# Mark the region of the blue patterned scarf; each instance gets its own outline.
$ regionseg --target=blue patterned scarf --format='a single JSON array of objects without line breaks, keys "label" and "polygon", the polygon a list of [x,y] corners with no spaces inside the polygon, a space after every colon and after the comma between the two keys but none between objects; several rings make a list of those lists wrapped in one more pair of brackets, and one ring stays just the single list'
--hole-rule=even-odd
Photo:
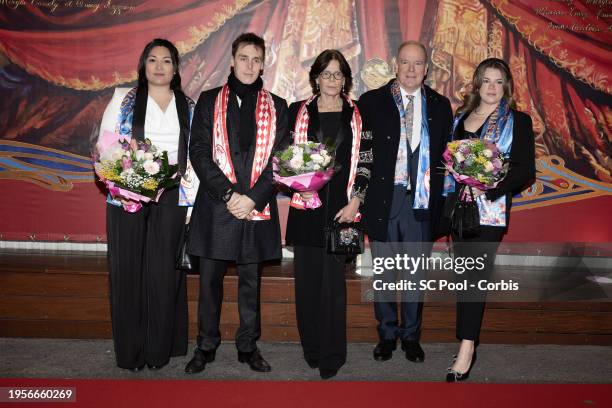
[{"label": "blue patterned scarf", "polygon": [[[418,165],[418,170],[414,195],[413,209],[420,209],[424,210],[428,209],[430,189],[430,148],[429,131],[426,100],[425,95],[425,88],[421,87],[421,108],[422,114],[421,125],[421,135]],[[391,93],[397,106],[400,116],[400,126],[401,132],[400,137],[400,141],[406,140],[406,117],[400,87],[396,79],[391,85]]]},{"label": "blue patterned scarf", "polygon": [[[512,146],[513,132],[513,123],[514,119],[513,114],[507,102],[503,98],[498,107],[487,119],[482,128],[480,138],[484,139],[496,144],[498,148],[505,158],[509,157],[510,151]],[[507,205],[505,195],[492,202],[487,200],[485,196],[479,196],[477,202],[481,219],[481,225],[498,226],[506,226],[505,210]],[[450,173],[444,179],[443,195],[446,196],[450,193],[455,191],[456,187],[456,182]],[[465,112],[456,116],[454,120],[452,132],[450,136],[450,141],[454,140],[457,126],[466,115]]]}]

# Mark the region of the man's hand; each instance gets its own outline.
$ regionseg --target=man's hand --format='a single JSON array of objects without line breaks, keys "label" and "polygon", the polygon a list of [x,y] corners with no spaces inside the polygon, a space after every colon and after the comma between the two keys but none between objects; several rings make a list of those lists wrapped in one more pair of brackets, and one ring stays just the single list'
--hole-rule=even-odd
[{"label": "man's hand", "polygon": [[[236,193],[234,193],[230,199],[227,204],[228,209],[232,215],[239,219],[243,219],[247,218],[255,206],[255,202],[247,196]],[[237,195],[236,199],[233,197]]]},{"label": "man's hand", "polygon": [[342,223],[349,222],[347,223],[353,222],[358,211],[360,203],[359,197],[353,197],[346,206],[339,210],[335,217],[334,217],[338,222]]}]

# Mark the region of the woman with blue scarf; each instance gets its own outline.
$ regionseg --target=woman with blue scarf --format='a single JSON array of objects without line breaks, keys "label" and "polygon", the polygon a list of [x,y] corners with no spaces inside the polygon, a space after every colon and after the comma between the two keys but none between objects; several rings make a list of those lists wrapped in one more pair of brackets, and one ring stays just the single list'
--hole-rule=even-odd
[{"label": "woman with blue scarf", "polygon": [[[188,320],[185,273],[175,269],[176,258],[188,211],[187,207],[179,205],[179,187],[172,187],[164,191],[157,202],[146,204],[137,212],[128,212],[122,207],[131,205],[129,201],[113,199],[109,196],[107,202],[108,259],[112,329],[116,362],[119,367],[136,372],[147,366],[154,371],[166,365],[171,357],[185,355],[187,350]],[[102,136],[106,131],[115,133],[126,139],[149,140],[162,151],[167,151],[170,163],[177,163],[180,175],[185,175],[188,167],[187,149],[194,102],[182,92],[178,49],[166,39],[155,39],[146,45],[139,59],[137,88],[117,88],[105,111],[100,128]]]},{"label": "woman with blue scarf", "polygon": [[[477,236],[468,238],[452,233],[454,251],[457,257],[484,258],[484,269],[478,270],[466,271],[462,279],[467,279],[469,283],[476,283],[490,276],[494,263],[496,251],[508,228],[512,197],[528,186],[535,176],[535,152],[534,137],[531,118],[526,114],[512,109],[513,79],[508,65],[502,59],[490,58],[481,62],[474,72],[471,93],[467,95],[462,106],[458,109],[453,128],[452,139],[481,138],[495,143],[510,165],[505,177],[495,188],[484,191],[473,187],[472,190],[477,203],[480,217],[480,232]],[[459,351],[447,373],[446,382],[457,382],[466,380],[476,359],[476,352],[485,304],[486,292],[477,288],[458,294],[457,309],[456,336],[461,342]],[[449,176],[445,192],[456,190],[455,182]]]}]

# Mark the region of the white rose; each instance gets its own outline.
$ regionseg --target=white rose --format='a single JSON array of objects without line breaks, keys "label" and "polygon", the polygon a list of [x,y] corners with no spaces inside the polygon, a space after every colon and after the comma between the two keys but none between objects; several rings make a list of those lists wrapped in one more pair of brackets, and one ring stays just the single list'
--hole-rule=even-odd
[{"label": "white rose", "polygon": [[147,152],[145,153],[144,154],[144,159],[147,160],[152,160],[154,159],[154,155],[152,153],[148,152]]},{"label": "white rose", "polygon": [[485,162],[484,169],[485,171],[490,172],[494,170],[494,167],[492,163],[491,162],[487,162],[486,164]]},{"label": "white rose", "polygon": [[331,160],[331,156],[326,156],[324,157],[323,166],[327,166],[330,162]]},{"label": "white rose", "polygon": [[138,161],[143,160],[145,156],[145,154],[144,150],[137,150],[135,153],[135,159]]},{"label": "white rose", "polygon": [[484,149],[483,152],[482,152],[484,156],[488,158],[492,157],[493,154],[491,150],[489,149]]},{"label": "white rose", "polygon": [[463,162],[465,159],[465,158],[460,152],[456,152],[454,155],[455,159],[459,162]]},{"label": "white rose", "polygon": [[323,163],[324,159],[323,158],[320,154],[313,154],[312,156],[311,154],[311,159],[315,164],[319,164]]},{"label": "white rose", "polygon": [[328,154],[327,150],[323,149],[320,151],[320,155],[325,156],[329,155]]},{"label": "white rose", "polygon": [[315,171],[320,169],[322,167],[318,164],[314,164],[313,168]]},{"label": "white rose", "polygon": [[113,161],[121,160],[125,151],[120,147],[113,149],[110,153],[110,159]]},{"label": "white rose", "polygon": [[153,161],[148,160],[144,162],[143,167],[145,170],[149,175],[153,175],[157,174],[160,170],[160,167],[158,163],[154,161]]},{"label": "white rose", "polygon": [[303,159],[301,155],[297,156],[295,156],[291,159],[289,163],[292,168],[296,170],[301,168],[303,165]]}]

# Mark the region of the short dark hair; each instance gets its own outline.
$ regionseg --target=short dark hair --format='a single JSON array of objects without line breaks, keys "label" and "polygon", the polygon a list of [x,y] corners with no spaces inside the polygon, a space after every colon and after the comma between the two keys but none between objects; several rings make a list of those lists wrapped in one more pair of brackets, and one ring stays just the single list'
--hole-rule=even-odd
[{"label": "short dark hair", "polygon": [[349,94],[352,88],[353,82],[351,69],[346,59],[340,51],[333,49],[326,49],[317,56],[310,69],[309,75],[309,79],[313,94],[318,93],[316,79],[327,67],[332,60],[338,61],[340,68],[345,80],[344,85],[344,93]]},{"label": "short dark hair", "polygon": [[235,57],[236,52],[241,46],[248,45],[252,45],[261,50],[262,54],[263,60],[265,60],[265,42],[263,38],[251,32],[247,33],[244,33],[240,35],[233,41],[232,46],[232,57]]},{"label": "short dark hair", "polygon": [[178,91],[181,90],[181,78],[179,72],[179,63],[180,65],[179,52],[173,43],[165,39],[155,38],[145,46],[140,56],[137,69],[138,73],[138,87],[146,89],[148,82],[146,76],[146,61],[151,51],[154,47],[160,46],[169,50],[174,70],[174,74],[169,87],[174,91]]}]

